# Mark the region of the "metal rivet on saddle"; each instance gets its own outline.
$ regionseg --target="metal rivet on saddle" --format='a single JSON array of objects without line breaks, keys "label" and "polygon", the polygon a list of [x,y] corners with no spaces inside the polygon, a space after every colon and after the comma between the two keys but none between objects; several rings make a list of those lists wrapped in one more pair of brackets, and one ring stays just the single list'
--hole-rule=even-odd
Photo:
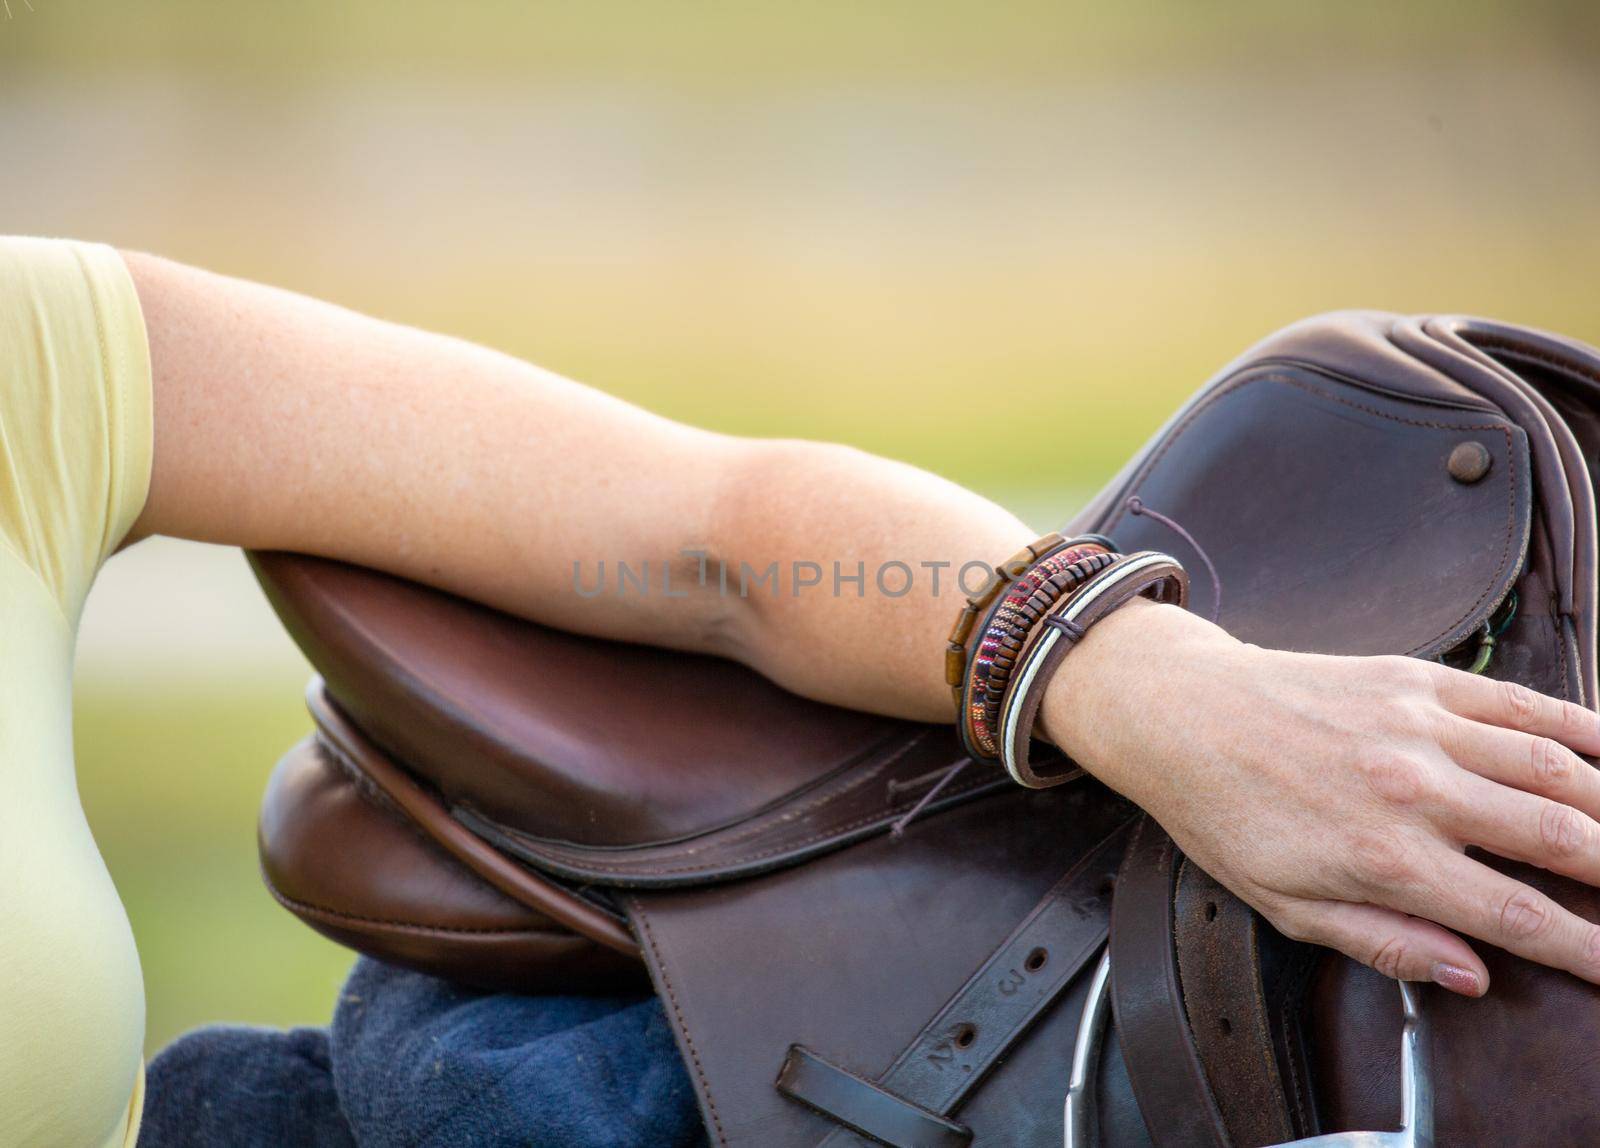
[{"label": "metal rivet on saddle", "polygon": [[1447,467],[1452,478],[1459,482],[1466,484],[1476,483],[1488,474],[1493,462],[1493,456],[1486,446],[1477,441],[1467,441],[1459,444],[1452,450],[1448,458]]}]

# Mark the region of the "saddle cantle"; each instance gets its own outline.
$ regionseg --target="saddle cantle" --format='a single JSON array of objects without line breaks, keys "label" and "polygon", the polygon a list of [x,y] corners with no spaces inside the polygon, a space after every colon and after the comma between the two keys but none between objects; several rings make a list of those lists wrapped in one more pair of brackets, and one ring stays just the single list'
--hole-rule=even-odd
[{"label": "saddle cantle", "polygon": [[[276,768],[260,819],[263,872],[276,897],[320,932],[374,956],[484,987],[579,992],[652,980],[667,1008],[714,1143],[735,1146],[1047,1144],[1265,1145],[1320,1135],[1326,1144],[1575,1144],[1591,1142],[1591,1096],[1600,1095],[1600,988],[1490,950],[1494,992],[1481,1002],[1391,982],[1337,955],[1285,941],[1181,854],[1156,824],[1088,778],[1044,792],[1021,791],[988,766],[967,765],[899,836],[890,831],[962,757],[954,733],[797,699],[746,669],[714,659],[573,637],[380,574],[306,556],[252,555],[271,602],[321,675],[309,692],[317,729]],[[1301,322],[1251,349],[1198,392],[1068,528],[1174,554],[1192,571],[1192,606],[1248,642],[1319,652],[1444,657],[1592,707],[1595,703],[1596,527],[1592,467],[1600,463],[1600,355],[1569,340],[1480,320],[1346,313]],[[1591,920],[1600,918],[1600,891],[1541,871],[1494,861]],[[1128,513],[1132,497],[1185,525],[1217,570],[1154,518]],[[1334,1131],[1405,1129],[1351,1140]]]}]

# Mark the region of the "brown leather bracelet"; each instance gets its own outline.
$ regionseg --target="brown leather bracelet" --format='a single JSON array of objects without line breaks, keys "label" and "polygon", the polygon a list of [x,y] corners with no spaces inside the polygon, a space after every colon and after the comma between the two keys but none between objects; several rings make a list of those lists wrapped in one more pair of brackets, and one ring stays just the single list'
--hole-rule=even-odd
[{"label": "brown leather bracelet", "polygon": [[1078,773],[1071,761],[1063,761],[1060,773],[1040,774],[1033,770],[1029,756],[1032,731],[1047,687],[1058,666],[1091,626],[1136,597],[1145,596],[1182,606],[1187,603],[1188,579],[1183,567],[1172,556],[1146,551],[1124,556],[1086,582],[1075,594],[1056,605],[1035,629],[1032,639],[1015,664],[1009,687],[1002,702],[999,738],[1000,759],[1013,778],[1028,788],[1043,788],[1066,781]]},{"label": "brown leather bracelet", "polygon": [[1042,558],[1062,547],[1067,541],[1059,532],[1051,532],[1025,547],[994,569],[992,580],[980,595],[969,597],[948,638],[945,656],[945,680],[954,692],[956,703],[959,708],[967,664],[967,645],[972,635],[979,614],[994,604],[1004,588]]},{"label": "brown leather bracelet", "polygon": [[[962,716],[972,735],[978,735],[977,716],[981,709],[983,726],[992,732],[996,727],[1000,705],[1016,660],[1020,657],[1035,627],[1055,604],[1072,593],[1120,556],[1094,546],[1092,551],[1063,566],[1064,557],[1086,548],[1070,545],[1036,565],[1031,573],[1053,566],[1058,572],[1038,583],[1026,600],[1019,602],[1015,590],[1004,597],[985,625],[976,630],[977,640],[969,663],[967,684]],[[993,635],[1004,654],[997,651],[990,660],[986,676],[979,673],[978,666],[984,641]],[[986,745],[992,757],[998,750]]]},{"label": "brown leather bracelet", "polygon": [[[974,680],[980,676],[974,664],[980,655],[974,644],[981,642],[997,619],[1008,607],[1007,591],[1048,559],[1075,548],[1082,548],[1097,555],[1105,553],[1108,540],[1095,535],[1066,539],[1057,533],[1044,537],[997,568],[996,584],[988,588],[983,595],[969,600],[951,636],[950,648],[946,656],[947,682],[956,670],[960,676],[952,685],[958,730],[968,754],[981,760],[995,760],[998,748],[976,728],[975,706],[982,707],[986,703],[985,681]],[[1008,630],[1006,636],[1020,654],[1023,635],[1012,635]],[[1071,579],[1074,586],[1093,571],[1085,570]]]}]

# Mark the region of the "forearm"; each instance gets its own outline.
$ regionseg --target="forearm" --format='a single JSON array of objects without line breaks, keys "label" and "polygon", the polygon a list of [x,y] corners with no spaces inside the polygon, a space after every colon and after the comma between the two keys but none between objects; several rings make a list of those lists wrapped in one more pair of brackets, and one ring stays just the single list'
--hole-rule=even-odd
[{"label": "forearm", "polygon": [[[710,575],[728,571],[727,619],[731,622],[725,649],[795,691],[860,708],[934,721],[952,720],[950,692],[943,678],[942,649],[965,596],[981,589],[989,570],[1031,540],[1035,532],[989,500],[919,469],[846,448],[807,443],[767,443],[759,446],[725,474],[718,512],[713,518]],[[753,573],[773,574],[773,580],[754,585]]]},{"label": "forearm", "polygon": [[128,256],[147,320],[155,382],[156,438],[151,495],[138,529],[227,544],[311,552],[385,569],[566,628],[608,637],[721,653],[746,661],[792,689],[825,700],[937,721],[951,717],[939,654],[962,597],[956,579],[963,562],[999,562],[1032,536],[1017,519],[986,500],[916,469],[840,447],[797,442],[741,440],[683,426],[509,357],[463,342],[381,322],[295,295],[141,256]]}]

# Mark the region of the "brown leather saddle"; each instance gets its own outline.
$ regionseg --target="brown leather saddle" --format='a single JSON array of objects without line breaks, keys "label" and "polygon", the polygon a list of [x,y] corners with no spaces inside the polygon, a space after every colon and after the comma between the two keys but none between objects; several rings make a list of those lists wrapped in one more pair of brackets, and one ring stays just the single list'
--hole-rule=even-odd
[{"label": "brown leather saddle", "polygon": [[[837,709],[789,695],[747,669],[715,659],[579,639],[381,574],[311,557],[253,555],[270,600],[321,676],[309,688],[317,730],[278,764],[259,827],[264,874],[276,898],[324,935],[386,960],[483,987],[568,992],[653,983],[671,1020],[713,1143],[732,1146],[1195,1145],[1542,1145],[1592,1143],[1600,1079],[1600,988],[1491,950],[1492,995],[1477,1002],[1387,980],[1337,955],[1285,941],[1183,856],[1156,824],[1090,779],[1024,792],[991,767],[969,764],[898,834],[892,829],[962,757],[953,731]],[[1596,693],[1596,518],[1592,474],[1600,456],[1600,355],[1565,339],[1481,320],[1347,313],[1299,323],[1252,349],[1199,391],[1068,528],[1174,554],[1191,570],[1192,606],[1250,642],[1299,650],[1439,658],[1593,706]],[[1541,871],[1495,861],[1593,921],[1600,918],[1600,892]],[[1128,512],[1133,497],[1183,525],[1216,567],[1152,517]]]}]

